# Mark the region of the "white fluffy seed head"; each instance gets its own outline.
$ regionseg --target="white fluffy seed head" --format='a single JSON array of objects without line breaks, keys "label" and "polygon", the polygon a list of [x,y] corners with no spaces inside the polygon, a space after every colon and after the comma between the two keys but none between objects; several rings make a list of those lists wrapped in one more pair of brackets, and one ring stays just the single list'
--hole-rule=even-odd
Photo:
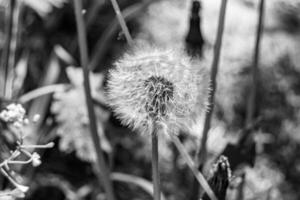
[{"label": "white fluffy seed head", "polygon": [[137,47],[130,53],[125,54],[122,58],[115,63],[115,68],[110,70],[107,88],[109,104],[123,124],[143,132],[151,132],[154,124],[168,129],[168,133],[176,133],[180,129],[188,129],[192,123],[206,108],[207,99],[209,90],[209,82],[208,75],[204,67],[192,63],[190,59],[182,52],[176,52],[172,50],[157,49],[150,47]]}]

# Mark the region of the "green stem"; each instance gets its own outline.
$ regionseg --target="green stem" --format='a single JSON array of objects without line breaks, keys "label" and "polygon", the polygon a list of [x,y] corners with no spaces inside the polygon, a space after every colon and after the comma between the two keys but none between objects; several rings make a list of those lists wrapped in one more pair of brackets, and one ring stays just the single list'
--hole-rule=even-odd
[{"label": "green stem", "polygon": [[158,161],[158,140],[157,131],[155,127],[154,126],[154,130],[152,134],[152,170],[153,186],[154,196],[154,200],[160,200],[160,177]]},{"label": "green stem", "polygon": [[89,76],[88,61],[88,56],[86,36],[85,27],[82,14],[82,4],[81,0],[74,0],[75,5],[74,8],[76,19],[77,30],[81,65],[83,69],[84,83],[85,94],[89,119],[90,131],[94,146],[97,157],[97,162],[99,169],[97,175],[99,182],[103,184],[108,200],[115,200],[112,184],[110,178],[110,172],[106,165],[103,151],[101,147],[100,139],[97,128],[96,119],[91,92]]}]

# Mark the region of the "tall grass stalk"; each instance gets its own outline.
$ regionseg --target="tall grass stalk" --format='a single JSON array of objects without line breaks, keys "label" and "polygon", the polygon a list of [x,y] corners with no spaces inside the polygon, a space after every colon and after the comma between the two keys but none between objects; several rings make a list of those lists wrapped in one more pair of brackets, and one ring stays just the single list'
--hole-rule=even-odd
[{"label": "tall grass stalk", "polygon": [[210,76],[211,86],[211,92],[208,99],[209,106],[210,106],[207,112],[206,111],[204,126],[202,134],[201,145],[198,147],[196,157],[196,163],[199,167],[199,165],[205,163],[207,151],[206,146],[208,136],[208,132],[210,128],[212,115],[213,114],[214,106],[214,98],[217,86],[217,77],[220,54],[221,50],[224,27],[225,18],[226,10],[227,0],[222,0],[219,17],[217,33],[216,40],[214,47],[214,54]]},{"label": "tall grass stalk", "polygon": [[90,123],[90,131],[91,135],[94,145],[97,157],[97,162],[99,169],[97,175],[99,182],[103,184],[108,200],[115,200],[113,190],[112,183],[110,179],[110,174],[109,170],[106,165],[103,152],[100,143],[100,139],[98,133],[96,122],[96,118],[91,94],[90,82],[89,77],[88,60],[88,56],[86,36],[85,27],[82,14],[82,0],[74,0],[74,8],[76,19],[77,30],[81,65],[83,69],[84,82],[84,86],[86,99],[88,114]]},{"label": "tall grass stalk", "polygon": [[110,0],[114,9],[115,12],[120,25],[123,32],[129,45],[132,45],[133,44],[133,40],[131,36],[128,28],[125,21],[124,17],[123,17],[118,4],[116,0]]},{"label": "tall grass stalk", "polygon": [[211,200],[217,200],[217,198],[213,191],[204,177],[200,171],[198,171],[197,167],[190,156],[189,155],[180,141],[175,135],[170,134],[172,141],[175,145],[178,150],[184,159],[188,166],[191,170],[194,176],[197,180],[201,186],[208,195]]},{"label": "tall grass stalk", "polygon": [[[251,78],[251,84],[250,93],[247,104],[246,117],[245,123],[244,126],[247,127],[251,124],[253,124],[255,117],[256,104],[257,90],[259,78],[259,64],[260,44],[263,30],[264,10],[264,0],[260,0],[257,28],[256,32],[256,36],[254,52],[253,57],[252,71]],[[236,198],[238,200],[243,200],[244,198],[245,173],[243,173],[242,176],[242,181],[239,186],[238,188],[238,192]],[[243,137],[246,138],[247,135]]]},{"label": "tall grass stalk", "polygon": [[245,126],[252,123],[253,121],[254,116],[256,108],[255,107],[256,103],[257,89],[259,78],[259,70],[258,66],[259,62],[260,44],[261,39],[262,35],[263,27],[264,5],[264,0],[260,0],[259,10],[259,14],[257,27],[255,45],[254,53],[253,58],[251,87],[250,92],[249,100],[247,105],[246,120]]},{"label": "tall grass stalk", "polygon": [[22,2],[14,0],[10,0],[9,7],[7,15],[7,25],[5,33],[6,34],[4,50],[1,56],[1,75],[0,82],[1,86],[0,90],[3,97],[10,98],[12,97],[13,83],[14,77],[14,73],[15,55],[17,43],[18,30],[19,22],[20,9],[21,5]]},{"label": "tall grass stalk", "polygon": [[8,62],[8,67],[6,85],[6,97],[8,98],[12,98],[13,96],[13,87],[15,76],[15,61],[19,33],[20,25],[20,15],[21,11],[22,1],[17,1],[16,0],[15,5],[13,12],[12,32],[12,34],[10,44],[10,48]]},{"label": "tall grass stalk", "polygon": [[0,76],[1,74],[0,83],[1,89],[0,87],[2,97],[5,97],[6,89],[6,84],[8,69],[9,56],[10,46],[12,35],[13,14],[15,4],[15,0],[11,0],[8,5],[9,5],[5,18],[6,25],[5,30],[5,42],[2,53],[1,58],[1,71]]}]

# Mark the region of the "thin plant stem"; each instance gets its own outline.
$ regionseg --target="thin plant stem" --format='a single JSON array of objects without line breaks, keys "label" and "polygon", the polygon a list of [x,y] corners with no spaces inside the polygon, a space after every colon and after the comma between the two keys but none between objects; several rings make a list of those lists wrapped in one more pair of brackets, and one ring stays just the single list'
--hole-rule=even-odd
[{"label": "thin plant stem", "polygon": [[127,41],[129,45],[132,45],[133,44],[133,40],[131,36],[128,28],[125,21],[123,16],[122,15],[118,4],[116,0],[111,0],[112,5],[116,14],[118,20],[122,30],[125,35]]},{"label": "thin plant stem", "polygon": [[52,93],[64,91],[67,88],[68,84],[51,84],[53,85],[44,86],[33,90],[27,93],[26,93],[19,97],[19,102],[24,104],[32,100],[45,95]]},{"label": "thin plant stem", "polygon": [[152,135],[152,172],[153,186],[154,196],[154,200],[160,200],[160,177],[158,161],[159,157],[158,154],[158,139],[157,130],[154,125],[154,129]]},{"label": "thin plant stem", "polygon": [[76,22],[78,38],[81,65],[83,69],[84,85],[86,100],[87,107],[89,119],[90,131],[97,157],[97,163],[99,168],[96,174],[98,178],[99,182],[103,184],[108,200],[113,200],[115,199],[113,191],[112,183],[110,179],[110,172],[105,162],[103,150],[102,150],[100,141],[100,137],[99,137],[96,123],[96,119],[91,92],[89,76],[88,61],[88,56],[86,36],[85,27],[82,14],[82,0],[74,0],[74,9],[76,18]]},{"label": "thin plant stem", "polygon": [[[118,20],[114,19],[110,24],[104,31],[101,37],[97,42],[94,49],[89,66],[89,69],[94,70],[100,64],[97,64],[103,62],[104,56],[105,55],[110,44],[118,29]],[[143,11],[152,3],[158,0],[146,0],[139,3],[134,4],[123,10],[122,15],[126,20],[127,21],[128,21],[135,18],[139,16],[139,14]],[[100,69],[102,71],[103,69],[104,68]]]},{"label": "thin plant stem", "polygon": [[245,178],[246,174],[244,172],[241,176],[241,181],[237,189],[236,197],[235,200],[243,200],[244,198],[244,192]]},{"label": "thin plant stem", "polygon": [[22,1],[16,1],[13,13],[12,35],[11,38],[9,55],[8,62],[8,67],[6,85],[6,97],[8,98],[12,98],[13,94],[13,85],[15,77],[15,69],[14,71],[15,65],[15,60],[17,47],[19,28],[20,24],[19,26],[21,7]]},{"label": "thin plant stem", "polygon": [[199,183],[208,195],[209,196],[211,200],[217,200],[217,198],[213,191],[206,180],[202,174],[197,168],[193,160],[187,152],[185,148],[180,141],[177,136],[170,134],[172,141],[175,145],[178,150],[184,159],[188,166],[191,170],[193,174]]},{"label": "thin plant stem", "polygon": [[5,45],[3,49],[3,52],[1,56],[1,74],[0,72],[1,78],[0,77],[1,85],[1,96],[4,97],[5,97],[6,93],[6,88],[7,76],[9,69],[9,61],[10,49],[12,37],[13,16],[14,9],[16,2],[16,0],[11,0],[9,4],[9,7],[8,12],[6,15],[6,21],[7,23],[5,33],[6,35],[5,42],[6,40]]},{"label": "thin plant stem", "polygon": [[262,35],[263,27],[264,4],[264,0],[260,0],[259,13],[257,28],[255,46],[253,59],[252,72],[252,76],[250,94],[249,100],[247,105],[246,120],[245,126],[252,123],[254,117],[255,111],[256,98],[257,94],[257,89],[259,77],[259,70],[258,65],[259,61],[260,43]]},{"label": "thin plant stem", "polygon": [[196,155],[196,162],[197,166],[204,163],[206,159],[207,150],[206,147],[207,140],[208,136],[208,132],[210,128],[211,124],[211,120],[214,108],[214,99],[217,86],[217,81],[216,81],[221,50],[224,27],[225,18],[226,10],[227,0],[223,0],[221,4],[220,13],[219,15],[218,26],[216,41],[214,47],[214,54],[210,76],[211,86],[211,92],[208,99],[208,104],[209,102],[210,107],[206,113],[205,118],[204,126],[202,134],[201,145],[198,147]]}]

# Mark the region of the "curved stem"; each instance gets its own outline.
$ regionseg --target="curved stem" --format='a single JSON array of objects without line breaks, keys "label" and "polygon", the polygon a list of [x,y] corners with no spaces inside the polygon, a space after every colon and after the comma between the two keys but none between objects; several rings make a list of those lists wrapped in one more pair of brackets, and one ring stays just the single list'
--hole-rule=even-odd
[{"label": "curved stem", "polygon": [[38,88],[20,96],[19,99],[20,103],[24,103],[23,104],[28,102],[41,96],[56,92],[64,91],[67,86],[67,84],[52,84],[54,85],[50,85]]}]

